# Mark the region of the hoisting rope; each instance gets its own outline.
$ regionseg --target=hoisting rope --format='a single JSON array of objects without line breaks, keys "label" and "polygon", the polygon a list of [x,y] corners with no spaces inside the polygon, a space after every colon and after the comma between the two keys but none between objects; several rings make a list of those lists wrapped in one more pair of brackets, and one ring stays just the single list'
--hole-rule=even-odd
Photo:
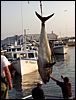
[{"label": "hoisting rope", "polygon": [[41,14],[42,17],[42,4],[40,0],[40,4]]}]

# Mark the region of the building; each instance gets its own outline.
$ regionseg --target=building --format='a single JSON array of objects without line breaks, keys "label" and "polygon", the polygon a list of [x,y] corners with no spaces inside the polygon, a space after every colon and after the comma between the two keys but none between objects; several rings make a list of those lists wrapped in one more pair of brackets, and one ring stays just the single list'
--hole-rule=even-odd
[{"label": "building", "polygon": [[[23,44],[23,35],[18,35],[20,36],[16,35],[14,36],[5,38],[4,40],[1,40],[1,47],[5,48],[9,45],[15,45],[16,41],[17,41],[18,46],[19,44]],[[26,37],[26,41],[28,41],[29,42],[34,40],[39,41],[40,34],[27,34]],[[53,30],[52,33],[49,33],[47,34],[48,40],[56,40],[58,36],[58,34],[57,36],[54,32],[53,34]]]}]

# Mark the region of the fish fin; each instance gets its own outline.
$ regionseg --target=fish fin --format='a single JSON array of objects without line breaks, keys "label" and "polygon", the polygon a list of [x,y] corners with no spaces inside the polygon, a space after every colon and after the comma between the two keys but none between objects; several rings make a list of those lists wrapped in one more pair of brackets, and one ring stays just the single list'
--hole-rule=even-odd
[{"label": "fish fin", "polygon": [[54,13],[46,17],[44,17],[40,16],[35,10],[35,12],[37,16],[42,22],[43,23],[54,15]]},{"label": "fish fin", "polygon": [[42,21],[42,16],[41,16],[35,11],[36,14],[38,18]]},{"label": "fish fin", "polygon": [[45,68],[49,68],[53,66],[56,62],[52,62],[54,63],[50,63],[46,64]]},{"label": "fish fin", "polygon": [[57,62],[52,62],[54,63],[50,63],[50,66],[52,66]]}]

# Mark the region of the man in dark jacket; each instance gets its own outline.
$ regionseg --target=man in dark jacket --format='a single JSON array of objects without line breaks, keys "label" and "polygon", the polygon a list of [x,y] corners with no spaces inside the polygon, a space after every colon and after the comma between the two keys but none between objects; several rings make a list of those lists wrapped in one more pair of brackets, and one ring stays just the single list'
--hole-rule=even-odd
[{"label": "man in dark jacket", "polygon": [[40,81],[37,83],[37,87],[33,88],[32,91],[32,95],[33,99],[44,99],[45,98],[43,90],[41,89],[42,83],[43,85],[42,81]]},{"label": "man in dark jacket", "polygon": [[63,80],[63,82],[58,81],[58,80],[51,76],[50,77],[51,79],[55,81],[56,81],[57,85],[59,85],[61,87],[64,100],[65,99],[71,99],[72,97],[71,86],[71,82],[70,84],[69,79],[70,78],[66,77],[61,76],[61,77]]}]

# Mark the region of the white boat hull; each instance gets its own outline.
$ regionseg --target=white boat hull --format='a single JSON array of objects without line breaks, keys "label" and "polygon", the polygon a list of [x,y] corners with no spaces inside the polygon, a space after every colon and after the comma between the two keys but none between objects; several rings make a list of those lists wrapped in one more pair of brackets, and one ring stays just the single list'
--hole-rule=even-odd
[{"label": "white boat hull", "polygon": [[28,74],[37,70],[38,70],[37,60],[33,59],[35,60],[22,59],[19,59],[15,61],[14,60],[12,64],[13,66],[19,74],[24,75],[24,74]]}]

